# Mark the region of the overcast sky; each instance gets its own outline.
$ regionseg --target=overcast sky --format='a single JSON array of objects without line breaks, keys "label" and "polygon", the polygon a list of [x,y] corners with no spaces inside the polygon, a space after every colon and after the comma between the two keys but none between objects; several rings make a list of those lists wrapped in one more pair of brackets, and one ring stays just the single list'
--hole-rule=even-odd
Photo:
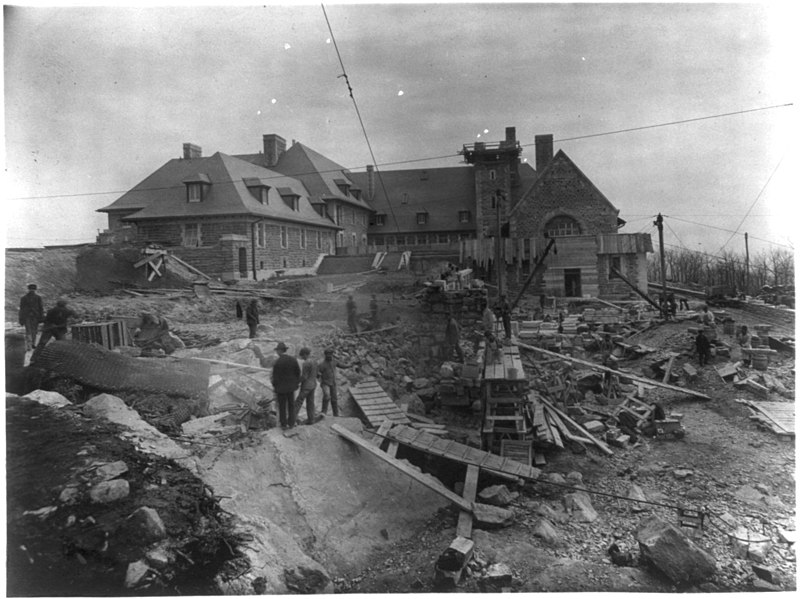
[{"label": "overcast sky", "polygon": [[[781,4],[417,4],[329,5],[325,7],[377,163],[390,170],[388,163],[427,158],[406,167],[457,166],[463,143],[503,140],[506,126],[515,126],[526,158],[534,163],[534,135],[548,133],[629,221],[623,232],[651,231],[655,214],[665,214],[665,243],[715,254],[738,228],[726,248],[744,251],[743,232],[749,232],[751,253],[771,248],[762,239],[789,245],[796,190],[789,191],[797,107],[751,110],[795,102],[797,74],[790,66],[795,56],[793,17]],[[264,132],[296,139],[354,171],[372,161],[320,4],[218,7],[136,8],[5,7],[6,245],[12,247],[91,242],[107,218],[94,210],[107,205],[168,160],[181,156],[183,142],[200,144],[204,154],[259,152]],[[746,113],[608,135],[597,134],[742,111]]]}]

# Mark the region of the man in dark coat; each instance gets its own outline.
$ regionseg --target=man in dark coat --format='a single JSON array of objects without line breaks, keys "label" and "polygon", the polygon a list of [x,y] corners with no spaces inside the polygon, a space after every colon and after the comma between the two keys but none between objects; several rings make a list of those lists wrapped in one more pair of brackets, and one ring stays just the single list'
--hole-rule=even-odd
[{"label": "man in dark coat", "polygon": [[346,303],[347,319],[349,329],[351,333],[358,333],[357,315],[357,308],[356,303],[353,296],[349,295]]},{"label": "man in dark coat", "polygon": [[323,393],[322,408],[322,414],[326,415],[330,403],[334,417],[339,415],[336,376],[337,362],[334,357],[334,350],[329,348],[324,351],[325,359],[318,364],[318,372]]},{"label": "man in dark coat", "polygon": [[503,325],[505,336],[507,339],[511,338],[511,309],[505,295],[501,295],[497,307]]},{"label": "man in dark coat", "polygon": [[256,337],[257,327],[259,323],[258,300],[256,299],[252,299],[246,308],[245,315],[246,322],[249,329],[249,338],[253,339]]},{"label": "man in dark coat", "polygon": [[271,381],[278,405],[279,417],[281,428],[291,428],[295,422],[294,405],[294,394],[300,384],[301,370],[296,358],[286,353],[287,347],[283,342],[279,342],[274,350],[279,356],[272,369]]},{"label": "man in dark coat", "polygon": [[21,297],[19,308],[19,324],[25,327],[26,350],[32,350],[36,345],[36,340],[39,323],[44,320],[44,311],[42,298],[36,292],[37,288],[37,284],[28,284],[28,294]]},{"label": "man in dark coat", "polygon": [[67,301],[64,299],[59,299],[55,307],[50,309],[45,316],[43,324],[41,337],[31,358],[32,363],[51,339],[62,340],[66,338],[68,327],[68,320],[77,318],[77,314],[67,306]]},{"label": "man in dark coat", "polygon": [[701,328],[698,332],[695,342],[698,355],[699,365],[703,366],[709,363],[711,356],[711,344]]}]

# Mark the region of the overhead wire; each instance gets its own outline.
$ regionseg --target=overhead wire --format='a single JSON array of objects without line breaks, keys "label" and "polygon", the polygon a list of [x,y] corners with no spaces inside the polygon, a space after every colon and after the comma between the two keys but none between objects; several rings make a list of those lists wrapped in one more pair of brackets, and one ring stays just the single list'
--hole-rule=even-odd
[{"label": "overhead wire", "polygon": [[377,166],[377,161],[356,100],[338,47],[324,4],[320,4],[322,9],[340,65],[342,69],[342,73],[339,77],[343,77],[347,86],[349,94],[354,106],[372,161],[375,166],[375,172],[377,176],[384,193],[388,207],[394,221],[396,231],[399,231],[399,226],[392,205],[391,200],[385,187],[381,173]]}]

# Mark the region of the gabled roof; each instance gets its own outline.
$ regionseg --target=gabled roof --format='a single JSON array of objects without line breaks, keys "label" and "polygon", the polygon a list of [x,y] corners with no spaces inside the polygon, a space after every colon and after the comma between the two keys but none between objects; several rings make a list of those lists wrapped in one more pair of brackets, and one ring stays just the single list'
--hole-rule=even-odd
[{"label": "gabled roof", "polygon": [[606,202],[611,209],[616,213],[620,212],[594,184],[560,148],[558,151],[543,170],[539,171],[534,181],[529,186],[518,203],[514,207],[509,214],[510,217],[520,210],[522,206],[536,197],[537,190],[541,189],[543,182],[547,180],[547,175],[552,169],[553,165],[559,162],[565,162],[582,178],[589,188],[595,192],[601,201]]},{"label": "gabled roof", "polygon": [[[476,228],[474,171],[472,167],[445,167],[437,168],[384,171],[374,173],[374,196],[371,203],[377,213],[386,215],[386,224],[382,227],[370,227],[377,233],[384,230],[388,233],[398,231],[450,231]],[[350,178],[363,189],[368,189],[368,173],[351,173]],[[470,223],[459,223],[459,211],[471,211]],[[417,213],[428,213],[428,222],[424,225],[417,225]],[[387,192],[391,203],[387,201]]]},{"label": "gabled roof", "polygon": [[[97,211],[104,212],[139,210],[123,218],[130,221],[217,216],[252,216],[336,228],[330,219],[323,217],[313,209],[308,199],[308,192],[299,181],[259,166],[218,152],[209,157],[171,160],[109,206]],[[196,177],[203,173],[210,184],[206,186],[202,202],[187,202],[185,181]],[[281,198],[277,187],[285,188],[301,197],[298,211],[291,210]],[[258,182],[269,187],[267,205],[262,205],[247,188],[257,186]]]},{"label": "gabled roof", "polygon": [[[335,199],[366,210],[371,210],[370,206],[363,198],[357,199],[351,195],[345,195],[341,190],[337,182],[350,183],[350,177],[347,169],[299,142],[296,142],[280,156],[277,165],[269,168],[273,170],[301,181],[308,191],[311,200],[316,203],[321,200]],[[264,154],[238,155],[237,158],[256,164],[263,164]],[[350,189],[359,189],[354,186]]]}]

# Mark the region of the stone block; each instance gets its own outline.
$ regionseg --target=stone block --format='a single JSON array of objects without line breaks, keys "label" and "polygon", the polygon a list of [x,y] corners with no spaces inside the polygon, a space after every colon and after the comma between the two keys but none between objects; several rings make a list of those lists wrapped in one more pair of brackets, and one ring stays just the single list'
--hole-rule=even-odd
[{"label": "stone block", "polygon": [[489,530],[503,528],[511,525],[514,520],[514,512],[508,509],[481,503],[475,503],[473,515],[475,527]]},{"label": "stone block", "polygon": [[581,491],[576,492],[565,495],[563,501],[566,510],[572,513],[572,518],[579,522],[593,522],[599,517],[592,504],[588,493]]},{"label": "stone block", "polygon": [[154,542],[165,538],[167,534],[165,526],[157,511],[149,507],[143,506],[132,513],[129,517],[129,526],[134,530],[148,543]]},{"label": "stone block", "polygon": [[677,527],[655,516],[640,522],[635,533],[643,559],[665,575],[676,584],[698,584],[712,578],[716,572],[716,563],[709,554],[697,546]]},{"label": "stone block", "polygon": [[99,483],[90,490],[90,497],[93,502],[98,503],[109,503],[127,497],[130,493],[130,489],[128,481],[123,479],[115,479],[108,481],[103,481]]},{"label": "stone block", "polygon": [[510,492],[505,485],[493,485],[482,490],[478,495],[479,500],[483,503],[496,506],[503,507],[507,506],[513,501],[518,498],[519,494]]}]

